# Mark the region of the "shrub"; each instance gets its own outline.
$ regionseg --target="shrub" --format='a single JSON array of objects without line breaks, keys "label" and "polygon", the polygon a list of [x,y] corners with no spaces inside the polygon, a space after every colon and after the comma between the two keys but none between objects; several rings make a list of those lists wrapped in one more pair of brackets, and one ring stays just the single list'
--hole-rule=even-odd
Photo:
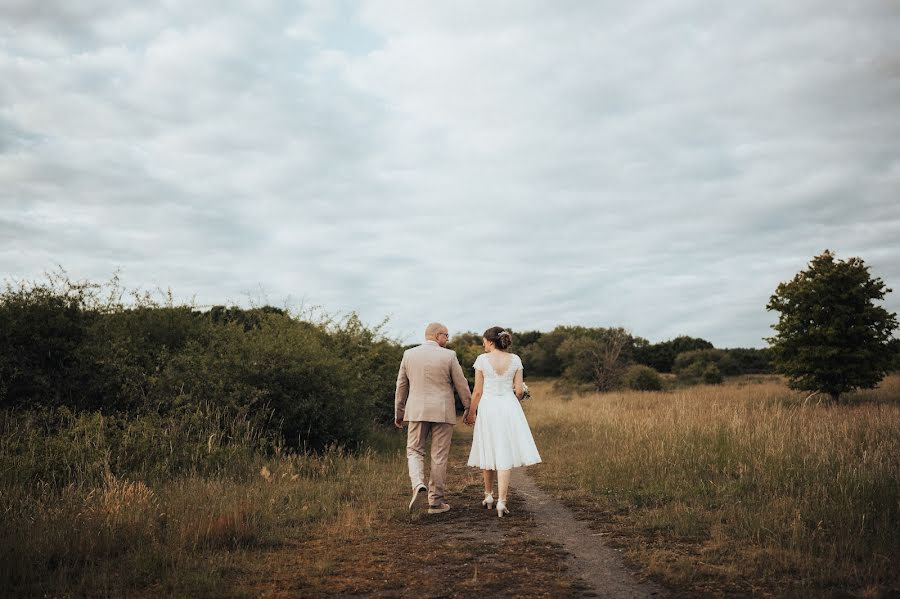
[{"label": "shrub", "polygon": [[[740,373],[737,363],[727,350],[715,349],[703,349],[684,352],[677,356],[673,366],[673,370],[681,381],[689,383],[708,382],[707,377],[711,381],[720,382],[723,376],[732,376]],[[715,366],[714,374],[710,366]],[[710,374],[706,375],[708,370]]]},{"label": "shrub", "polygon": [[57,289],[51,284],[30,285],[22,284],[17,289],[9,285],[0,293],[0,399],[2,407],[42,407],[71,402],[73,398],[72,378],[78,376],[77,351],[86,335],[90,317],[83,309],[84,295],[91,287],[71,285]]},{"label": "shrub", "polygon": [[[342,319],[322,318],[307,321],[278,308],[266,307],[249,309],[218,307],[206,314],[185,305],[175,305],[169,293],[160,303],[147,294],[133,293],[134,303],[126,308],[115,280],[107,287],[86,283],[74,283],[59,275],[46,284],[24,284],[0,294],[0,407],[15,409],[34,407],[97,411],[104,415],[139,416],[149,414],[185,416],[206,405],[232,418],[243,414],[262,423],[264,434],[283,434],[288,444],[319,450],[331,444],[352,447],[360,445],[374,420],[392,420],[394,383],[402,352],[398,344],[382,335],[379,327],[366,327],[354,313]],[[109,288],[108,299],[101,299],[101,291]]]},{"label": "shrub", "polygon": [[641,391],[657,391],[663,389],[662,379],[656,370],[644,365],[636,364],[629,367],[626,372],[623,380],[629,389]]},{"label": "shrub", "polygon": [[703,370],[702,378],[704,383],[709,384],[720,384],[724,381],[722,375],[718,367],[712,363],[708,363]]}]

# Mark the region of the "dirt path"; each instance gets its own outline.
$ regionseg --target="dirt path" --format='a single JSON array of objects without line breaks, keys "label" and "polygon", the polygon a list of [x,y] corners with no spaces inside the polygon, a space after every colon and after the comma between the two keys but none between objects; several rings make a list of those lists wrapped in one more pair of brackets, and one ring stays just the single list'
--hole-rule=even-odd
[{"label": "dirt path", "polygon": [[537,526],[536,534],[541,538],[561,545],[565,551],[567,563],[574,573],[587,583],[598,596],[614,598],[638,598],[663,597],[666,593],[662,588],[649,581],[639,579],[625,568],[617,551],[602,542],[602,533],[592,532],[585,523],[578,521],[569,509],[540,489],[524,469],[518,469],[513,472],[511,484],[523,499],[524,508],[529,512]]},{"label": "dirt path", "polygon": [[536,597],[547,598],[592,597],[661,597],[663,592],[637,580],[623,566],[615,550],[605,547],[600,539],[585,523],[576,520],[569,509],[540,491],[530,477],[520,470],[514,474],[507,518],[498,518],[495,510],[486,510],[480,505],[483,495],[480,471],[466,467],[471,431],[460,425],[454,437],[448,476],[447,501],[453,508],[445,514],[429,515],[423,510],[410,514],[404,510],[408,497],[406,489],[398,489],[396,498],[389,498],[383,522],[376,523],[363,538],[349,539],[321,537],[312,539],[295,538],[256,557],[254,565],[245,570],[235,593],[240,596],[283,598],[294,597]]}]

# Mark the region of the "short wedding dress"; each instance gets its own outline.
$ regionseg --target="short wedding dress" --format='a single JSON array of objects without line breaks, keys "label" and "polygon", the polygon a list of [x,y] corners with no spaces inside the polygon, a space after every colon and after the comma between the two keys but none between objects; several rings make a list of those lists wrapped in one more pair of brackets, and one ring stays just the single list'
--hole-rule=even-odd
[{"label": "short wedding dress", "polygon": [[517,355],[511,353],[509,366],[501,374],[496,372],[490,363],[488,354],[481,354],[474,363],[475,370],[482,370],[484,381],[483,394],[478,406],[471,450],[468,462],[469,466],[490,470],[506,470],[516,467],[540,463],[541,459],[535,444],[525,415],[513,389],[513,382],[516,371],[523,368],[521,360]]}]

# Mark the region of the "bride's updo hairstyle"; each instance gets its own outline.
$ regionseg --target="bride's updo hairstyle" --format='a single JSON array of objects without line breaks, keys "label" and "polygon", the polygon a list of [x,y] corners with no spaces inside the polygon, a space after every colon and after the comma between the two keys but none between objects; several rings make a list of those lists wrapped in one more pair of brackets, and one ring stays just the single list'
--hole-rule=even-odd
[{"label": "bride's updo hairstyle", "polygon": [[512,338],[511,334],[501,327],[494,326],[488,329],[484,333],[482,337],[495,344],[498,349],[505,350],[511,346]]}]

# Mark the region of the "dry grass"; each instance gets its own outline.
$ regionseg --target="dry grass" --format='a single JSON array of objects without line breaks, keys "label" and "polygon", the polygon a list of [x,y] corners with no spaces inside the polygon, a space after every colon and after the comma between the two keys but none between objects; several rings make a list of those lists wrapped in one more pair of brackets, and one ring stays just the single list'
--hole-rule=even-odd
[{"label": "dry grass", "polygon": [[672,586],[689,590],[821,595],[849,593],[871,595],[900,584],[896,563],[900,543],[900,376],[892,376],[877,390],[858,394],[846,406],[802,405],[799,397],[776,378],[741,379],[722,386],[705,386],[660,393],[630,392],[561,397],[548,382],[533,385],[534,400],[527,413],[546,465],[540,472],[540,483],[589,511],[590,517],[618,535],[630,559]]},{"label": "dry grass", "polygon": [[[378,442],[382,450],[349,453],[336,448],[319,455],[282,452],[267,459],[258,447],[229,448],[233,461],[223,467],[217,449],[208,444],[205,431],[197,436],[196,462],[186,470],[166,472],[166,464],[141,464],[137,471],[157,473],[145,481],[111,474],[114,454],[98,461],[73,428],[53,431],[17,430],[6,420],[7,439],[0,446],[0,538],[0,595],[21,596],[121,596],[171,594],[183,596],[223,596],[236,594],[229,586],[252,552],[298,538],[317,536],[357,538],[378,519],[379,501],[405,487],[405,460],[399,450],[399,435],[384,435]],[[53,462],[53,452],[82,456],[66,470],[76,474],[62,482],[57,468],[43,473],[36,466],[43,452]],[[103,431],[89,436],[91,445],[103,445]],[[204,460],[216,460],[215,468],[202,466]]]}]

